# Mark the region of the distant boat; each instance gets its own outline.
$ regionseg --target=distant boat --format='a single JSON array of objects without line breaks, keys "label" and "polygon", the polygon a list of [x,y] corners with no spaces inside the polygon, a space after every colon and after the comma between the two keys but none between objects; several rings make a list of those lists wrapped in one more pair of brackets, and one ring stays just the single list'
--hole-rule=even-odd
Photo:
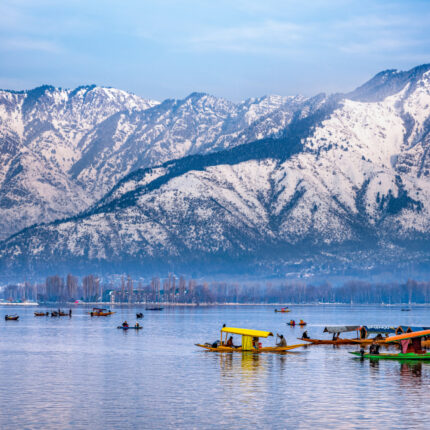
[{"label": "distant boat", "polygon": [[49,316],[49,312],[34,312],[34,316],[36,317]]},{"label": "distant boat", "polygon": [[163,307],[146,307],[145,309],[148,311],[159,311],[163,310]]},{"label": "distant boat", "polygon": [[115,312],[108,310],[110,309],[100,308],[93,308],[93,309],[89,314],[92,316],[90,317],[99,316],[108,316],[114,314]]},{"label": "distant boat", "polygon": [[140,326],[118,326],[117,329],[128,330],[132,329],[137,330],[143,329],[143,327],[139,325]]},{"label": "distant boat", "polygon": [[8,321],[15,320],[15,321],[19,319],[19,316],[17,315],[5,315],[5,320]]},{"label": "distant boat", "polygon": [[274,310],[275,312],[286,313],[291,312],[291,310],[287,308],[281,308],[280,310],[276,309]]}]

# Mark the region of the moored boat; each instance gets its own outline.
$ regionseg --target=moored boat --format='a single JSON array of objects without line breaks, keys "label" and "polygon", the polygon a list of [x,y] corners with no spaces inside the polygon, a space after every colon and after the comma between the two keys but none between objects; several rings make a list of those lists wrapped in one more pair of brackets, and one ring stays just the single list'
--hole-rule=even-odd
[{"label": "moored boat", "polygon": [[422,338],[430,336],[430,330],[420,330],[422,331],[411,332],[393,336],[387,338],[385,343],[400,343],[401,352],[396,354],[380,353],[366,353],[363,348],[361,351],[351,352],[350,353],[361,358],[378,359],[414,360],[419,360],[424,361],[430,360],[430,353],[426,352],[422,347]]},{"label": "moored boat", "polygon": [[49,312],[34,312],[34,316],[36,317],[49,316]]},{"label": "moored boat", "polygon": [[[389,334],[395,334],[396,330],[394,327],[381,327],[361,326],[359,330],[360,338],[358,339],[353,339],[353,342],[363,345],[369,345],[373,343],[376,343],[380,345],[390,346],[391,345],[386,343],[386,338],[387,340]],[[375,334],[376,336],[372,338],[367,337],[372,334]],[[381,336],[384,335],[385,337]]]},{"label": "moored boat", "polygon": [[163,309],[163,307],[159,307],[156,306],[152,307],[146,307],[145,310],[150,311],[162,311]]},{"label": "moored boat", "polygon": [[[284,346],[264,347],[262,345],[259,341],[260,338],[266,338],[273,335],[273,333],[266,331],[246,329],[227,327],[223,327],[221,331],[221,340],[212,344],[207,343],[203,344],[195,344],[198,346],[209,351],[230,353],[237,352],[268,353],[284,353],[290,350],[305,346],[305,344],[288,345]],[[233,334],[240,335],[242,339],[241,345],[239,346],[228,345],[227,336],[229,334]],[[222,338],[225,333],[225,339]]]}]

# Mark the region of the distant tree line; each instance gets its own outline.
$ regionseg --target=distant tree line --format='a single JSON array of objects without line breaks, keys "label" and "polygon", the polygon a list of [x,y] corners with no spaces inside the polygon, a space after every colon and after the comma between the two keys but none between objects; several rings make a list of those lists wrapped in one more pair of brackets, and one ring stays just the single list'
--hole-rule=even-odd
[{"label": "distant tree line", "polygon": [[420,282],[412,280],[402,283],[374,283],[359,281],[349,281],[340,286],[334,286],[328,283],[316,285],[295,281],[272,283],[206,282],[202,282],[171,274],[165,278],[153,277],[150,281],[134,280],[130,277],[122,278],[116,282],[106,282],[91,274],[80,279],[70,274],[65,278],[56,275],[47,277],[44,283],[28,283],[7,285],[0,289],[0,298],[10,302],[30,300],[40,302],[69,302],[79,300],[85,302],[138,303],[222,304],[227,303],[336,303],[359,304],[391,304],[410,303],[425,304],[430,303],[430,282]]}]

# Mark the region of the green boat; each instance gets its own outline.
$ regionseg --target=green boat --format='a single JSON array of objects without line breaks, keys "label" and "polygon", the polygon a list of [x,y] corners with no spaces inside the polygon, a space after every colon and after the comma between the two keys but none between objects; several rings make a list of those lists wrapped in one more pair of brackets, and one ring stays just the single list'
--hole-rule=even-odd
[{"label": "green boat", "polygon": [[405,360],[409,361],[410,360],[430,361],[430,353],[421,354],[411,353],[405,353],[391,354],[387,353],[375,354],[364,353],[363,355],[359,352],[349,352],[349,353],[358,357],[370,359],[386,359]]},{"label": "green boat", "polygon": [[359,357],[371,359],[387,359],[406,360],[425,361],[430,360],[430,353],[426,352],[422,347],[422,339],[428,338],[430,335],[430,329],[422,330],[389,337],[385,339],[385,343],[398,343],[401,349],[401,352],[396,354],[386,353],[377,354],[373,352],[366,353],[364,350],[352,352],[349,353]]}]

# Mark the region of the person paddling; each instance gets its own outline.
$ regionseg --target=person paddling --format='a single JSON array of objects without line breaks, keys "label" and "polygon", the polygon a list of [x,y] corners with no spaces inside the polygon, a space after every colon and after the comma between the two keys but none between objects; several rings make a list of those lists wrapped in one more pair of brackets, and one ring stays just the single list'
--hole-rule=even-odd
[{"label": "person paddling", "polygon": [[283,335],[281,334],[282,335],[277,334],[277,337],[279,337],[280,341],[277,343],[276,344],[277,347],[286,347],[287,345],[286,341]]},{"label": "person paddling", "polygon": [[126,322],[128,321],[124,321],[122,325],[124,328],[128,328],[129,326],[130,325]]}]

